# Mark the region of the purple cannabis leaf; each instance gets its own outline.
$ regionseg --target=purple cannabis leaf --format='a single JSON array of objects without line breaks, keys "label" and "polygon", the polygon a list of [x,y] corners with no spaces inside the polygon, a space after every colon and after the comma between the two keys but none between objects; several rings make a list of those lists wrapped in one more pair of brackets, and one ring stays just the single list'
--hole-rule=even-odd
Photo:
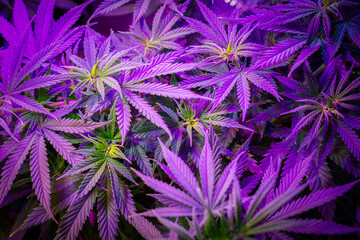
[{"label": "purple cannabis leaf", "polygon": [[[93,144],[93,148],[86,148],[79,151],[87,155],[86,159],[63,174],[61,178],[69,176],[75,176],[80,173],[86,173],[79,186],[74,201],[76,206],[76,202],[89,195],[95,194],[97,201],[97,212],[100,235],[101,239],[115,239],[117,234],[118,214],[118,210],[130,223],[134,223],[130,216],[135,213],[135,209],[131,194],[127,186],[118,178],[118,173],[132,182],[136,183],[128,169],[121,163],[116,158],[122,158],[129,161],[119,148],[119,145],[111,143],[109,145],[104,139],[99,139],[87,138]],[[78,228],[76,221],[73,226],[65,223],[67,222],[61,222],[58,237],[65,233],[74,229],[72,234],[77,235],[81,229],[81,224]],[[104,185],[106,190],[97,188],[98,185]],[[72,206],[67,211],[68,214],[72,214]],[[86,219],[88,215],[82,216]]]},{"label": "purple cannabis leaf", "polygon": [[17,40],[16,35],[12,33],[16,32],[16,28],[4,18],[5,17],[0,16],[0,22],[2,27],[0,31],[0,32],[3,37],[9,44],[9,45],[13,45],[16,44]]},{"label": "purple cannabis leaf", "polygon": [[[187,27],[181,27],[173,29],[174,26],[178,21],[180,17],[171,12],[164,15],[165,10],[167,5],[164,4],[156,13],[153,20],[151,28],[146,23],[145,19],[140,20],[143,14],[141,10],[146,9],[150,1],[147,0],[143,1],[137,1],[135,7],[138,12],[134,12],[132,25],[129,32],[122,32],[120,37],[123,41],[127,41],[129,46],[139,46],[136,49],[139,53],[147,57],[152,56],[163,49],[180,50],[184,48],[176,41],[193,32],[193,30]],[[188,5],[189,1],[179,5],[177,12],[178,11],[184,12]]]},{"label": "purple cannabis leaf", "polygon": [[293,216],[300,213],[321,205],[334,199],[342,195],[358,182],[354,182],[349,184],[332,188],[321,190],[304,197],[298,199],[288,204],[283,207],[275,214],[271,218],[271,220],[279,220]]},{"label": "purple cannabis leaf", "polygon": [[263,68],[276,67],[284,65],[286,65],[289,58],[302,47],[305,45],[306,41],[305,37],[301,36],[297,36],[299,37],[289,38],[277,44],[266,51],[258,60],[252,68],[252,69]]},{"label": "purple cannabis leaf", "polygon": [[334,44],[337,51],[340,46],[340,45],[343,41],[344,36],[346,31],[348,37],[349,37],[356,46],[360,48],[360,37],[359,20],[359,16],[355,15],[356,14],[352,14],[348,16],[347,16],[334,27],[335,28],[334,37]]},{"label": "purple cannabis leaf", "polygon": [[44,125],[45,128],[55,131],[60,131],[68,133],[75,133],[79,134],[81,133],[90,132],[99,127],[103,126],[107,122],[102,123],[92,122],[88,121],[88,122],[80,120],[72,119],[60,119],[56,121],[55,120],[47,121]]},{"label": "purple cannabis leaf", "polygon": [[108,191],[103,191],[100,195],[97,207],[98,215],[99,215],[98,220],[100,235],[101,239],[116,239],[117,232],[118,218],[118,214],[116,205],[116,201],[113,199],[114,195],[112,193],[111,189],[108,185],[107,187]]},{"label": "purple cannabis leaf", "polygon": [[63,217],[58,229],[55,239],[73,239],[73,240],[77,239],[79,233],[82,227],[90,213],[95,203],[96,199],[97,191],[93,191],[85,196],[77,200],[74,204],[70,206],[67,212]]},{"label": "purple cannabis leaf", "polygon": [[156,228],[156,227],[145,218],[140,216],[136,216],[135,221],[135,227],[142,236],[146,239],[159,239],[163,238],[162,234]]},{"label": "purple cannabis leaf", "polygon": [[[209,99],[209,98],[198,95],[188,90],[161,83],[142,82],[147,79],[156,76],[164,75],[180,71],[186,71],[194,68],[194,64],[178,63],[173,63],[181,53],[177,52],[171,52],[173,53],[162,54],[150,60],[141,67],[138,68],[131,73],[126,75],[124,79],[120,79],[121,91],[116,94],[117,113],[119,122],[120,132],[121,130],[124,144],[126,133],[128,132],[130,124],[129,122],[130,118],[128,102],[138,110],[138,111],[158,127],[163,128],[171,137],[171,133],[167,126],[159,114],[143,99],[134,93],[135,92],[143,93],[160,96],[176,98],[180,99],[201,98]],[[123,104],[120,108],[119,104]]]},{"label": "purple cannabis leaf", "polygon": [[92,19],[110,12],[122,6],[130,1],[131,0],[103,0],[94,12],[90,17],[88,21],[91,21]]},{"label": "purple cannabis leaf", "polygon": [[[201,152],[196,149],[201,149],[201,143],[196,140],[205,136],[205,131],[211,127],[209,126],[220,126],[234,129],[239,128],[243,129],[247,131],[252,131],[252,130],[238,123],[237,119],[232,118],[231,114],[240,111],[239,107],[235,104],[222,104],[217,109],[210,113],[211,106],[208,100],[204,99],[188,101],[181,105],[178,103],[176,108],[176,104],[168,104],[165,106],[158,103],[158,106],[169,116],[164,118],[173,136],[173,140],[169,140],[165,134],[166,133],[159,133],[158,129],[149,129],[144,125],[136,132],[138,132],[137,136],[155,137],[159,137],[165,141],[165,146],[169,146],[175,154],[179,154],[181,158],[186,159],[188,154],[182,154],[182,149],[193,149],[193,152]],[[160,146],[158,146],[155,153],[155,159],[162,159],[162,154]],[[189,154],[195,163],[198,163],[199,156],[193,156],[196,154]],[[226,155],[231,155],[226,150],[222,147],[222,153]],[[149,133],[146,135],[140,135],[142,131]],[[172,110],[175,108],[177,112]],[[219,134],[223,134],[220,131]]]},{"label": "purple cannabis leaf", "polygon": [[[15,2],[13,19],[16,29],[13,31],[19,33],[17,38],[14,42],[10,40],[8,49],[4,50],[10,54],[9,57],[10,61],[1,60],[0,64],[1,68],[2,82],[2,87],[0,91],[6,101],[11,103],[8,110],[11,114],[17,106],[30,110],[32,112],[47,114],[54,117],[47,109],[32,98],[28,97],[24,93],[40,88],[48,87],[61,82],[65,80],[69,76],[45,75],[41,75],[37,73],[45,62],[50,60],[60,53],[75,42],[82,32],[82,28],[77,28],[69,30],[71,26],[79,17],[81,12],[87,4],[82,5],[82,10],[77,12],[77,16],[69,22],[64,19],[60,20],[65,24],[70,24],[63,28],[61,34],[59,34],[46,45],[45,42],[51,24],[52,16],[52,10],[54,6],[54,1],[42,1],[38,10],[38,14],[35,18],[35,35],[33,35],[32,27],[25,6],[21,0]],[[2,124],[10,135],[9,126]],[[2,32],[6,39],[7,33]],[[37,52],[29,52],[37,49]],[[24,60],[28,57],[28,61]],[[60,29],[55,30],[60,32]]]},{"label": "purple cannabis leaf", "polygon": [[2,202],[10,189],[13,182],[21,166],[29,152],[33,143],[35,139],[35,133],[31,133],[33,134],[29,135],[20,141],[17,148],[14,149],[2,169],[1,175],[0,190],[1,188],[0,197],[0,202]]},{"label": "purple cannabis leaf", "polygon": [[[301,163],[297,164],[282,180],[278,188],[274,188],[277,174],[273,164],[270,165],[265,174],[258,190],[252,197],[251,203],[248,208],[244,224],[244,236],[248,235],[265,234],[263,233],[282,231],[322,234],[342,234],[356,231],[356,229],[351,227],[345,226],[341,229],[341,225],[330,222],[314,219],[309,220],[297,219],[286,219],[328,202],[338,197],[355,185],[357,181],[341,186],[318,191],[304,197],[294,200],[294,197],[304,190],[307,185],[299,185],[301,180],[300,176],[304,176],[305,171],[298,164],[305,164],[305,170],[313,157],[311,155]],[[260,204],[268,193],[272,193],[275,189],[275,196],[272,200],[267,202],[262,208]],[[322,225],[324,225],[324,231],[314,232],[312,223]],[[260,210],[256,212],[254,210],[260,206]],[[325,226],[334,226],[334,228],[326,228]],[[286,227],[286,223],[289,223],[289,228]],[[297,178],[296,174],[300,174],[299,178]]]},{"label": "purple cannabis leaf", "polygon": [[346,145],[354,156],[355,158],[359,160],[360,158],[360,150],[359,146],[360,140],[359,136],[349,127],[340,121],[338,121],[336,127],[336,129],[340,136],[343,140]]},{"label": "purple cannabis leaf", "polygon": [[[74,43],[81,35],[76,34],[70,29],[80,17],[81,13],[84,9],[91,1],[88,1],[81,5],[71,9],[57,21],[53,23],[53,13],[55,1],[53,0],[42,0],[36,14],[34,28],[34,30],[29,26],[31,22],[24,4],[21,0],[17,0],[13,10],[14,14],[14,27],[12,27],[4,19],[4,24],[9,27],[0,32],[11,45],[21,41],[21,37],[7,37],[11,34],[15,32],[21,35],[28,31],[28,42],[29,48],[26,49],[26,54],[29,58],[36,54],[36,52],[41,50],[52,44],[55,44],[53,51],[52,58],[59,54]],[[67,35],[71,32],[73,36]],[[63,38],[63,42],[58,41]]]},{"label": "purple cannabis leaf", "polygon": [[257,228],[254,228],[254,232],[264,233],[272,231],[276,232],[276,231],[280,230],[297,233],[312,234],[345,234],[357,231],[357,229],[352,227],[346,226],[332,222],[315,219],[285,219],[287,220],[282,220],[274,222],[266,223]]},{"label": "purple cannabis leaf", "polygon": [[[163,0],[89,0],[77,5],[75,0],[1,0],[0,24],[0,208],[9,221],[2,221],[3,229],[1,236],[16,239],[24,237],[66,239],[89,238],[89,234],[104,239],[130,238],[163,239],[299,239],[305,234],[351,234],[348,238],[354,237],[359,230],[354,214],[356,197],[353,192],[344,195],[357,184],[360,175],[359,58],[360,36],[358,2],[345,0],[306,0],[300,1],[249,0],[185,1]],[[40,232],[32,231],[39,224]]]},{"label": "purple cannabis leaf", "polygon": [[[330,86],[329,83],[323,83],[329,87],[320,97],[314,98],[320,91],[320,86],[321,82],[331,82],[328,80],[322,80],[326,77],[324,73],[320,78],[318,83],[316,82],[315,77],[312,73],[309,78],[309,88],[304,87],[307,85],[300,85],[301,90],[301,92],[307,93],[306,96],[313,96],[314,99],[296,97],[296,101],[304,104],[286,113],[304,112],[306,113],[296,124],[287,139],[296,135],[309,124],[312,123],[311,130],[307,135],[307,139],[302,144],[301,149],[306,144],[308,148],[313,142],[316,136],[320,134],[327,136],[328,132],[332,132],[334,127],[336,129],[347,146],[357,159],[359,160],[358,147],[359,137],[350,128],[343,124],[343,123],[348,115],[343,115],[344,109],[356,110],[357,106],[347,103],[349,101],[355,101],[360,99],[359,95],[356,93],[352,93],[360,84],[360,78],[354,79],[350,85],[348,83],[352,67],[350,70],[337,74],[333,71],[334,76],[332,79]],[[297,84],[299,85],[295,80],[286,80],[285,84],[289,86]],[[353,127],[357,129],[356,123]],[[331,150],[331,145],[327,147]],[[326,154],[322,159],[326,158]],[[329,153],[329,150],[325,152]]]},{"label": "purple cannabis leaf", "polygon": [[132,25],[133,26],[139,21],[141,17],[143,17],[147,10],[151,0],[138,0],[140,1],[136,1],[134,8],[133,16],[133,20]]},{"label": "purple cannabis leaf", "polygon": [[112,76],[114,74],[127,69],[132,69],[140,66],[142,64],[135,63],[130,61],[126,61],[121,63],[117,63],[118,59],[126,55],[131,49],[126,50],[116,53],[111,53],[108,45],[110,44],[110,38],[102,43],[101,45],[95,40],[95,32],[89,27],[87,27],[84,40],[84,45],[85,59],[82,59],[75,55],[70,57],[72,61],[76,66],[65,66],[69,69],[74,71],[69,76],[79,81],[73,92],[84,89],[84,87],[93,88],[100,94],[103,99],[105,98],[105,88],[104,83],[117,91],[121,92],[120,86],[117,80]]},{"label": "purple cannabis leaf", "polygon": [[[209,55],[209,57],[205,59],[205,63],[214,63],[218,64],[222,62],[239,62],[241,57],[248,57],[257,56],[265,48],[258,44],[245,42],[252,32],[254,31],[255,27],[253,27],[251,22],[238,31],[237,28],[237,24],[229,24],[227,30],[225,28],[225,24],[221,22],[219,18],[209,9],[199,1],[197,2],[204,17],[210,25],[207,25],[197,20],[190,18],[185,18],[193,29],[203,35],[206,39],[205,43],[197,46],[192,46],[193,48],[189,50],[189,53],[196,54],[202,54]],[[233,14],[235,18],[239,13],[235,10]]]},{"label": "purple cannabis leaf", "polygon": [[46,35],[47,35],[50,28],[52,19],[53,17],[53,13],[55,0],[42,0],[40,4],[37,12],[37,16],[35,22],[35,24],[34,33],[38,48],[42,48],[45,42]]},{"label": "purple cannabis leaf", "polygon": [[238,153],[238,155],[220,174],[220,160],[214,158],[215,156],[209,141],[209,135],[205,134],[205,144],[202,150],[199,164],[200,180],[197,180],[187,164],[180,158],[168,149],[160,142],[163,152],[164,159],[166,160],[167,166],[159,163],[163,169],[184,191],[178,189],[163,182],[144,175],[133,169],[134,172],[148,185],[155,190],[162,194],[154,197],[161,199],[168,199],[168,203],[169,207],[159,208],[141,213],[141,215],[161,217],[186,216],[191,216],[194,214],[199,217],[201,224],[205,223],[207,218],[206,211],[208,211],[212,214],[219,216],[223,208],[222,202],[225,200],[227,191],[236,177],[235,175],[238,161],[242,153]]},{"label": "purple cannabis leaf", "polygon": [[320,1],[316,2],[311,0],[301,2],[293,0],[289,0],[287,4],[282,4],[271,7],[273,9],[283,13],[267,24],[281,25],[285,25],[302,19],[309,23],[309,27],[307,31],[308,39],[318,33],[320,27],[321,25],[326,37],[329,41],[331,27],[331,23],[329,13],[341,19],[343,17],[338,9],[342,6],[351,6],[356,4],[350,1],[336,1],[329,3],[324,2]]},{"label": "purple cannabis leaf", "polygon": [[245,120],[247,111],[250,106],[250,101],[251,95],[249,82],[250,82],[261,89],[270,93],[278,99],[281,99],[280,95],[279,95],[275,86],[273,78],[271,72],[261,71],[251,71],[247,68],[243,69],[239,69],[233,68],[233,70],[222,73],[216,75],[212,78],[204,80],[200,78],[199,83],[202,87],[206,87],[217,84],[223,82],[221,86],[219,86],[215,93],[214,102],[210,111],[211,112],[215,110],[225,99],[236,85],[236,89],[238,101],[243,112],[242,117],[243,121]]},{"label": "purple cannabis leaf", "polygon": [[32,147],[30,159],[30,166],[31,176],[33,183],[33,188],[35,189],[35,193],[48,214],[51,218],[55,220],[55,218],[51,211],[50,198],[51,189],[50,182],[49,164],[48,163],[44,136],[36,135],[34,140],[35,142]]},{"label": "purple cannabis leaf", "polygon": [[42,130],[45,136],[49,141],[50,143],[60,155],[72,165],[75,165],[82,161],[82,157],[78,155],[73,154],[73,153],[76,149],[65,139],[61,136],[54,132],[47,129]]},{"label": "purple cannabis leaf", "polygon": [[[19,171],[20,167],[31,149],[30,156],[30,167],[31,177],[35,191],[35,193],[49,215],[55,220],[50,208],[50,193],[51,191],[49,169],[46,149],[45,144],[45,137],[59,154],[65,158],[70,164],[75,165],[82,161],[82,157],[74,154],[75,149],[65,138],[52,131],[57,130],[63,130],[64,132],[79,133],[88,132],[105,124],[103,123],[88,123],[78,120],[70,120],[62,119],[58,121],[45,119],[46,120],[37,122],[38,126],[35,127],[32,132],[28,130],[27,136],[20,141],[17,149],[14,149],[11,153],[3,169],[0,187],[2,193],[0,197],[0,201],[1,203],[7,194],[15,178]],[[31,121],[30,117],[27,121]],[[82,128],[78,126],[82,124]]]}]

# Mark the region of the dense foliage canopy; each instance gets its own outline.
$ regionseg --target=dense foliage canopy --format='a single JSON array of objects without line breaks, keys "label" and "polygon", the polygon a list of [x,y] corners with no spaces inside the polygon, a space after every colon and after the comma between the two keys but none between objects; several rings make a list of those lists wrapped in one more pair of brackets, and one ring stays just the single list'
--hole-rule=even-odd
[{"label": "dense foliage canopy", "polygon": [[0,239],[276,239],[338,239],[357,239],[360,235],[360,136],[360,4],[354,0],[103,0],[77,1],[33,0],[1,0],[0,5],[0,210],[1,218]]}]

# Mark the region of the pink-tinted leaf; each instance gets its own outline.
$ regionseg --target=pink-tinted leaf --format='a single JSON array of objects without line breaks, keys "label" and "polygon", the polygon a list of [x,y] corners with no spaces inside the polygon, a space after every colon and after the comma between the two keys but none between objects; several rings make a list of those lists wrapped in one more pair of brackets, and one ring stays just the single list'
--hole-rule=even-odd
[{"label": "pink-tinted leaf", "polygon": [[292,137],[297,135],[301,130],[303,128],[313,120],[320,114],[320,111],[312,111],[299,120],[293,129],[291,133],[287,138],[286,140]]},{"label": "pink-tinted leaf", "polygon": [[79,174],[88,170],[94,167],[98,161],[98,159],[94,158],[88,158],[83,161],[75,166],[74,166],[70,169],[64,173],[59,177],[56,179],[58,180],[68,176],[73,176],[77,174]]},{"label": "pink-tinted leaf", "polygon": [[118,161],[119,160],[114,159],[110,159],[112,160],[108,160],[108,165],[114,168],[119,174],[135,184],[136,186],[137,184],[133,178],[132,175],[127,167]]},{"label": "pink-tinted leaf", "polygon": [[196,67],[198,64],[190,63],[172,63],[175,61],[184,53],[181,51],[175,51],[177,52],[172,52],[160,54],[149,60],[146,64],[141,67],[136,69],[129,77],[128,82],[138,82],[152,77],[157,76],[175,73],[177,72],[188,71]]},{"label": "pink-tinted leaf", "polygon": [[266,197],[269,192],[273,189],[277,178],[278,172],[278,168],[275,168],[274,163],[276,161],[271,161],[269,166],[266,171],[263,177],[260,185],[258,189],[254,195],[252,196],[250,204],[247,212],[245,221],[247,222],[254,214],[256,210],[261,203]]},{"label": "pink-tinted leaf", "polygon": [[307,186],[307,184],[305,184],[301,186],[296,188],[290,189],[284,193],[281,194],[276,198],[271,201],[262,208],[247,222],[247,226],[250,227],[260,222],[265,219],[269,216],[271,215],[297,195],[304,190]]},{"label": "pink-tinted leaf", "polygon": [[195,32],[190,28],[184,27],[180,27],[165,33],[164,34],[161,38],[162,41],[169,40],[171,40],[179,38],[192,33]]},{"label": "pink-tinted leaf", "polygon": [[349,22],[346,27],[346,30],[351,40],[354,42],[356,46],[360,48],[360,28],[357,24],[353,22]]},{"label": "pink-tinted leaf", "polygon": [[26,229],[32,227],[30,226],[35,226],[45,222],[45,221],[49,220],[49,216],[44,207],[42,206],[37,206],[32,209],[28,209],[32,212],[29,212],[28,216],[24,216],[27,218],[23,219],[22,219],[21,223],[17,226],[14,225],[12,230],[11,231],[11,237],[14,237],[15,240],[17,235],[18,234],[22,232],[25,232]]},{"label": "pink-tinted leaf", "polygon": [[54,52],[50,57],[50,59],[55,57],[63,52],[70,47],[82,36],[84,32],[86,27],[84,26],[79,26],[70,30],[63,36],[58,40],[56,41],[47,46],[49,46],[53,44],[57,47]]},{"label": "pink-tinted leaf", "polygon": [[58,42],[47,46],[43,48],[34,55],[31,58],[26,64],[23,68],[21,68],[19,72],[16,76],[17,83],[19,83],[28,75],[40,67],[43,63],[51,58],[51,56],[55,54],[57,49],[60,42]]},{"label": "pink-tinted leaf", "polygon": [[20,36],[20,37],[16,44],[12,46],[9,46],[8,50],[7,61],[3,61],[2,72],[2,78],[5,80],[4,85],[8,87],[7,91],[11,91],[13,89],[17,82],[15,78],[16,73],[17,73],[20,68],[28,46],[28,41],[30,25],[28,25],[27,30],[23,32]]},{"label": "pink-tinted leaf", "polygon": [[161,194],[149,194],[149,196],[153,197],[162,203],[170,207],[180,206],[184,206],[182,204],[173,200],[168,198]]},{"label": "pink-tinted leaf", "polygon": [[[75,184],[71,184],[78,176],[73,176],[66,179],[65,178],[63,183],[69,182],[70,184],[63,184],[59,183],[54,185],[55,191],[61,199],[61,201],[52,208],[53,214],[57,214],[61,211],[65,210],[74,200],[76,196],[76,188]],[[17,230],[23,230],[29,228],[33,226],[39,225],[49,220],[49,216],[47,212],[43,206],[36,206],[32,211],[27,217],[22,224]]]},{"label": "pink-tinted leaf", "polygon": [[139,81],[147,79],[152,77],[170,74],[187,71],[194,69],[197,65],[196,63],[164,63],[156,66],[152,68],[147,71],[143,72],[140,76],[135,76],[137,77],[132,80],[135,81]]},{"label": "pink-tinted leaf", "polygon": [[190,18],[184,17],[189,24],[189,26],[195,30],[196,31],[200,33],[208,39],[221,46],[223,43],[222,39],[219,39],[217,34],[216,33],[212,28],[200,21]]},{"label": "pink-tinted leaf", "polygon": [[307,30],[307,37],[308,39],[316,35],[316,33],[318,33],[321,20],[321,12],[320,12],[316,14],[315,15],[312,19]]},{"label": "pink-tinted leaf", "polygon": [[300,82],[294,79],[286,77],[281,76],[277,76],[277,79],[283,84],[287,87],[293,90],[295,90],[299,92],[304,94],[308,94],[308,92],[304,85]]},{"label": "pink-tinted leaf", "polygon": [[78,103],[74,101],[74,102],[69,103],[69,105],[67,106],[65,106],[54,111],[53,114],[57,119],[58,117],[58,119],[63,117],[68,114],[69,114],[76,108],[77,104]]},{"label": "pink-tinted leaf", "polygon": [[241,183],[241,189],[248,194],[250,194],[258,185],[263,175],[263,173],[258,173],[258,174],[250,176],[244,179]]},{"label": "pink-tinted leaf", "polygon": [[[309,136],[308,141],[307,148],[309,148],[311,144],[314,139],[319,133],[320,127],[321,127],[323,118],[325,114],[322,113],[318,115],[318,116],[314,122],[312,127],[310,131],[310,135],[307,136]],[[304,141],[302,145],[307,142]],[[302,147],[303,146],[300,146],[300,150]],[[326,119],[326,116],[325,117]]]},{"label": "pink-tinted leaf", "polygon": [[326,37],[327,40],[329,41],[330,34],[331,24],[329,16],[325,13],[327,12],[322,12],[322,21],[323,27]]},{"label": "pink-tinted leaf", "polygon": [[[107,67],[111,65],[108,65],[101,70],[102,74],[107,76],[118,73],[125,70],[129,70],[132,69],[137,68],[143,65],[144,64],[129,61],[125,61],[114,65],[110,67]],[[117,90],[119,90],[115,87],[112,87]],[[108,78],[110,78],[109,76]],[[106,80],[106,77],[105,78]]]},{"label": "pink-tinted leaf", "polygon": [[221,116],[211,116],[203,115],[203,119],[202,121],[207,123],[210,124],[210,123],[214,126],[219,126],[229,128],[240,128],[249,131],[254,131],[238,123],[238,121],[234,120],[234,119]]},{"label": "pink-tinted leaf", "polygon": [[[302,220],[298,219],[296,219],[291,220],[286,220],[287,222],[287,226],[282,230],[286,231],[299,233],[314,234],[346,234],[358,231],[358,229],[356,228],[327,221],[324,221],[316,219],[306,219]],[[292,222],[294,225],[293,227],[289,226]]]},{"label": "pink-tinted leaf", "polygon": [[154,19],[153,17],[152,30],[152,36],[156,36],[157,33],[158,35],[159,26],[161,21],[163,21],[162,16],[166,7],[165,3],[164,5],[159,8],[155,14]]},{"label": "pink-tinted leaf", "polygon": [[[140,145],[138,145],[130,151],[130,153],[134,159],[135,159],[137,164],[139,167],[146,175],[151,176],[153,172],[152,164],[150,162],[148,157]],[[163,130],[161,130],[161,131],[163,135]]]},{"label": "pink-tinted leaf", "polygon": [[344,120],[343,120],[346,125],[357,130],[360,130],[360,117],[349,115],[344,115]]},{"label": "pink-tinted leaf", "polygon": [[16,0],[14,4],[13,15],[14,24],[17,30],[17,32],[21,34],[25,32],[25,31],[29,31],[28,42],[28,46],[30,46],[26,49],[28,57],[33,55],[35,52],[35,42],[33,34],[32,27],[27,27],[31,25],[31,24],[28,12],[27,11],[26,7],[22,0]]}]

